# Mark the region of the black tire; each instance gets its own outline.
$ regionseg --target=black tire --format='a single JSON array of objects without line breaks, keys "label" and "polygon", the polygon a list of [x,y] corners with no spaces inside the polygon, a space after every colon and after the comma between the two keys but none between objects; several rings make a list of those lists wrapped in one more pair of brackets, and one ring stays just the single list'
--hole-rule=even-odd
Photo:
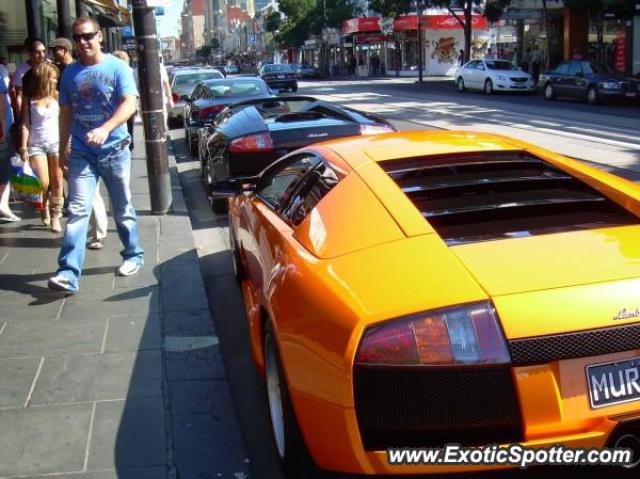
[{"label": "black tire", "polygon": [[463,78],[461,77],[460,76],[457,80],[457,85],[458,91],[463,92],[467,91],[466,90],[466,89]]},{"label": "black tire", "polygon": [[599,95],[596,87],[592,85],[587,89],[586,96],[586,100],[588,104],[593,105],[597,105],[600,101]]},{"label": "black tire", "polygon": [[489,95],[493,94],[494,90],[493,89],[493,84],[491,80],[492,79],[486,79],[484,85],[484,93],[488,95]]},{"label": "black tire", "polygon": [[552,84],[548,82],[545,86],[544,93],[546,99],[548,100],[552,100],[556,98],[555,90]]},{"label": "black tire", "polygon": [[198,147],[197,142],[193,142],[191,138],[189,136],[188,141],[189,147],[189,151],[190,155],[194,157],[198,155]]},{"label": "black tire", "polygon": [[297,84],[296,86],[295,84],[292,88],[291,86],[291,92],[295,93],[296,91],[297,93],[298,88]]},{"label": "black tire", "polygon": [[212,207],[213,211],[218,214],[224,214],[228,212],[228,202],[226,198],[212,198],[211,196],[210,200]]},{"label": "black tire", "polygon": [[[281,362],[280,355],[271,323],[267,319],[264,329],[264,342],[265,374],[268,404],[276,452],[282,464],[285,474],[292,479],[314,479],[321,478],[322,474],[315,464],[307,448],[291,403]],[[280,440],[276,438],[279,434]]]}]

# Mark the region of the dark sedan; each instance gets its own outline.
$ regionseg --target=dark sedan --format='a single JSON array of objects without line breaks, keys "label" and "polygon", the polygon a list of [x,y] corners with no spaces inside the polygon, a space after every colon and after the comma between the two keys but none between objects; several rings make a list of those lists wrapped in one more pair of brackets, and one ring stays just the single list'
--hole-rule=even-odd
[{"label": "dark sedan", "polygon": [[260,78],[244,77],[237,77],[230,79],[222,79],[205,81],[197,85],[190,96],[182,97],[185,102],[183,118],[184,116],[185,137],[191,153],[195,155],[197,151],[197,139],[198,130],[203,126],[205,121],[212,119],[227,106],[233,103],[253,98],[268,98],[272,95],[267,85]]},{"label": "dark sedan", "polygon": [[380,117],[305,96],[292,96],[242,102],[233,105],[221,113],[215,120],[215,129],[207,141],[201,165],[207,191],[216,212],[223,212],[226,208],[226,199],[211,198],[212,183],[232,177],[253,176],[289,152],[310,144],[336,138],[394,131],[393,127],[386,121]]},{"label": "dark sedan", "polygon": [[588,61],[574,60],[560,63],[554,70],[540,74],[539,85],[543,87],[546,98],[550,100],[559,97],[571,97],[584,99],[590,104],[596,104],[605,99],[623,99],[636,100],[640,95],[640,81],[628,77],[608,67]]},{"label": "dark sedan", "polygon": [[268,84],[270,88],[280,91],[285,90],[289,90],[293,92],[296,92],[298,88],[296,73],[291,68],[289,64],[266,64],[261,67],[259,71],[259,76]]}]

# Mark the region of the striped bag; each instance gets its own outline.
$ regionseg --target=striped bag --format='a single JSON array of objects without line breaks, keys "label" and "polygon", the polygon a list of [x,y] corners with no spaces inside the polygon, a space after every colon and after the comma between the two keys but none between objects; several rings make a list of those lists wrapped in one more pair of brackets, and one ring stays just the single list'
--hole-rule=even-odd
[{"label": "striped bag", "polygon": [[43,201],[41,185],[39,181],[28,162],[23,162],[19,157],[15,156],[11,160],[12,173],[11,180],[11,187],[13,192],[14,198],[33,205],[39,209],[43,209]]}]

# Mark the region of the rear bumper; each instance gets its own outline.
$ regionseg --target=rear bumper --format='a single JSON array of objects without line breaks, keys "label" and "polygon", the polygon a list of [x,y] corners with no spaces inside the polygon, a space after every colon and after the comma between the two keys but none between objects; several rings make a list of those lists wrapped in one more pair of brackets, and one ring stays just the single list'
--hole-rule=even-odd
[{"label": "rear bumper", "polygon": [[499,91],[511,91],[515,92],[519,91],[530,92],[535,90],[535,85],[533,82],[529,83],[518,84],[509,82],[496,81],[494,84],[494,90]]},{"label": "rear bumper", "polygon": [[268,86],[273,89],[292,88],[297,87],[297,82],[294,78],[293,80],[271,80],[267,82]]}]

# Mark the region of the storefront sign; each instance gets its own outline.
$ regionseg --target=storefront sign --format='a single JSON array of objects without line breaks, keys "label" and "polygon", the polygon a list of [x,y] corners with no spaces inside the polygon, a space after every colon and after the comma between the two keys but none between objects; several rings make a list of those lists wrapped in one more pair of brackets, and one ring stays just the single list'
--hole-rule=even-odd
[{"label": "storefront sign", "polygon": [[626,35],[624,31],[618,31],[616,39],[615,61],[616,69],[622,72],[626,71],[627,44],[626,39]]},{"label": "storefront sign", "polygon": [[363,17],[361,18],[356,18],[348,20],[343,23],[343,28],[342,30],[344,34],[354,33],[361,32],[381,32],[381,27],[380,23],[381,19],[380,17]]},{"label": "storefront sign", "polygon": [[379,34],[372,34],[368,34],[354,35],[354,39],[356,44],[377,43],[381,43],[390,40],[390,36]]},{"label": "storefront sign", "polygon": [[[456,18],[452,15],[421,15],[422,30],[431,29],[461,29],[462,27]],[[406,15],[397,17],[394,21],[393,26],[393,31],[404,31],[417,30],[418,19],[418,15]],[[472,18],[472,28],[476,28],[483,29],[487,28],[487,22],[486,17],[474,15]]]}]

